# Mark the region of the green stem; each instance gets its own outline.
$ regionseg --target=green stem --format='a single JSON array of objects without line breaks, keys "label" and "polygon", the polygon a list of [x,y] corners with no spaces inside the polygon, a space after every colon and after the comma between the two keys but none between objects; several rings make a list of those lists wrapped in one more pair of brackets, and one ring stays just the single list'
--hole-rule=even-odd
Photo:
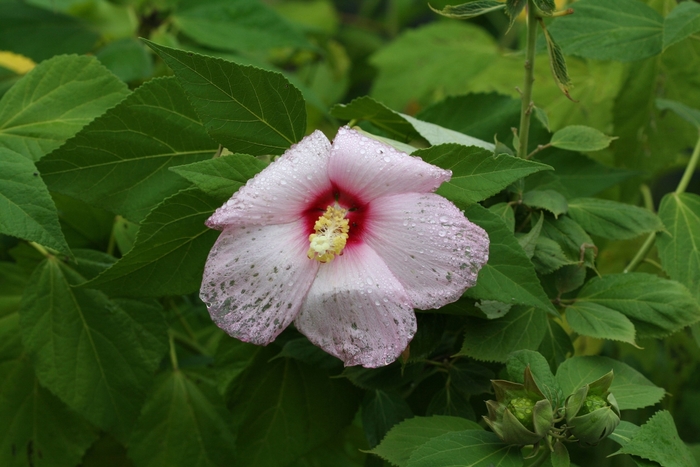
[{"label": "green stem", "polygon": [[532,100],[532,88],[534,80],[534,74],[535,52],[537,29],[537,21],[536,10],[531,0],[529,0],[527,7],[527,38],[524,85],[523,84],[520,121],[518,137],[519,137],[519,143],[518,156],[524,159],[527,155],[528,141],[531,114],[533,105]]},{"label": "green stem", "polygon": [[551,451],[546,447],[541,447],[540,453],[533,459],[531,463],[524,464],[524,467],[537,467],[542,465],[549,457]]},{"label": "green stem", "polygon": [[675,192],[677,195],[683,193],[686,189],[697,167],[698,163],[700,159],[700,137],[699,137],[685,171],[681,180]]},{"label": "green stem", "polygon": [[171,362],[174,371],[178,371],[179,369],[177,355],[175,346],[173,333],[169,332],[169,350]]},{"label": "green stem", "polygon": [[628,266],[624,269],[623,273],[628,273],[634,271],[639,264],[643,261],[653,246],[656,238],[656,232],[651,232],[642,246]]},{"label": "green stem", "polygon": [[49,257],[54,256],[49,252],[41,245],[35,242],[29,242],[30,245],[38,251],[44,256],[48,258]]}]

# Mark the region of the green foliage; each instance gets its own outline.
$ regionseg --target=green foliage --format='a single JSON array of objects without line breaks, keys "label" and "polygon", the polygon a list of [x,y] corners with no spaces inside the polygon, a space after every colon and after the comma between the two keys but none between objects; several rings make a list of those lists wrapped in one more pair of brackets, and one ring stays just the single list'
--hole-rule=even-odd
[{"label": "green foliage", "polygon": [[74,135],[86,124],[123,99],[128,93],[125,86],[93,58],[72,55],[55,57],[43,62],[19,81],[0,99],[0,146],[13,150],[35,161],[62,145],[68,139]]},{"label": "green foliage", "polygon": [[[697,442],[697,371],[700,366],[700,199],[693,175],[699,159],[700,97],[700,9],[694,1],[600,0],[477,0],[458,5],[401,1],[379,2],[220,0],[31,0],[27,2],[0,1],[0,464],[4,466],[194,466],[306,467],[590,465],[693,466]],[[443,308],[417,311],[418,331],[397,362],[380,368],[345,367],[290,326],[265,348],[240,341],[218,330],[197,295],[206,259],[219,234],[204,225],[212,213],[292,145],[317,128],[331,138],[342,123],[453,173],[437,190],[490,235],[489,258],[474,287]],[[538,429],[539,451],[502,441],[519,439],[505,411]],[[483,404],[494,391],[527,390],[522,400]],[[613,457],[607,441],[591,447],[619,421],[618,405],[624,419],[609,438],[623,447]],[[516,158],[525,122],[530,123],[526,153]],[[535,57],[532,79],[523,76],[525,57]],[[484,414],[497,427],[491,432],[475,421]],[[284,249],[296,248],[288,239],[274,239]],[[604,424],[589,416],[603,409]]]}]

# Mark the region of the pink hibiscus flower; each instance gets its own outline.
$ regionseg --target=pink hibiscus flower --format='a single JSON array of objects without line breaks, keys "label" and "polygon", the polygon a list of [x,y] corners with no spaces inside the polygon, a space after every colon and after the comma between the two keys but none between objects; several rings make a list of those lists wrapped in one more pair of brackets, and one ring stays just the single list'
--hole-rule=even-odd
[{"label": "pink hibiscus flower", "polygon": [[488,236],[484,230],[468,221],[460,210],[448,200],[433,193],[441,183],[450,179],[451,173],[344,127],[340,129],[332,145],[319,130],[308,136],[249,181],[207,220],[208,227],[223,231],[208,256],[200,294],[216,324],[233,337],[263,346],[269,343],[291,323],[313,343],[349,365],[376,367],[392,363],[405,349],[417,330],[414,309],[438,308],[457,299],[476,282],[478,271],[488,259]]}]

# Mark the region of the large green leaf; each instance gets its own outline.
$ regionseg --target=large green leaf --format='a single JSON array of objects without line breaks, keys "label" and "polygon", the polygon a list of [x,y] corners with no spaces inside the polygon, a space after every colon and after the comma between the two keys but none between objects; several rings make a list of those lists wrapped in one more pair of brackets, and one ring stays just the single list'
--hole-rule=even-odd
[{"label": "large green leaf", "polygon": [[685,467],[696,467],[697,463],[689,449],[679,436],[672,415],[666,410],[658,412],[636,431],[631,438],[618,452],[637,456],[657,462],[662,466]]},{"label": "large green leaf", "polygon": [[467,430],[483,430],[480,426],[473,421],[458,417],[436,415],[431,417],[414,417],[404,421],[391,429],[381,443],[370,451],[395,465],[401,467],[406,467],[412,453],[422,445],[431,439],[446,433]]},{"label": "large green leaf", "polygon": [[0,147],[0,163],[2,167],[0,174],[0,210],[2,214],[0,218],[0,233],[35,242],[68,255],[71,254],[61,229],[56,208],[52,199],[33,162],[22,155],[10,150]]},{"label": "large green leaf", "polygon": [[473,467],[489,467],[493,466],[506,467],[518,467],[522,465],[522,457],[519,446],[509,445],[504,444],[494,433],[480,430],[468,430],[456,432],[450,432],[430,439],[413,452],[406,467],[464,466]]},{"label": "large green leaf", "polygon": [[[89,423],[68,408],[54,395],[38,383],[28,356],[24,355],[17,359],[0,362],[0,420],[4,420],[0,427],[0,464],[7,467],[33,466],[40,467],[73,467],[79,464],[85,451],[97,437],[96,433]],[[15,331],[19,334],[19,328]]]},{"label": "large green leaf", "polygon": [[60,146],[93,119],[123,99],[128,93],[127,86],[92,57],[71,55],[51,58],[38,65],[11,88],[0,100],[0,146],[14,150],[35,161]]},{"label": "large green leaf", "polygon": [[158,307],[153,304],[128,300],[110,300],[101,292],[73,287],[84,281],[83,277],[54,258],[49,258],[39,265],[32,275],[22,300],[20,314],[24,344],[34,363],[38,380],[72,408],[96,425],[113,433],[123,439],[137,418],[155,369],[167,347],[165,324]]},{"label": "large green leaf", "polygon": [[392,392],[388,392],[380,390],[375,390],[371,391],[367,391],[361,405],[362,426],[366,437],[370,447],[376,447],[391,428],[402,421],[413,416],[412,410],[402,395],[396,391]]},{"label": "large green leaf", "polygon": [[179,2],[177,11],[172,18],[179,31],[202,45],[216,49],[245,52],[264,50],[278,47],[313,48],[300,32],[272,9],[262,2],[247,0],[188,0]]},{"label": "large green leaf", "polygon": [[668,230],[657,235],[656,243],[660,259],[665,270],[671,278],[684,284],[700,303],[700,196],[688,193],[677,194],[672,193],[663,197],[659,210],[659,216]]},{"label": "large green leaf", "polygon": [[189,103],[185,94],[175,78],[153,79],[143,85],[121,103],[91,123],[63,146],[39,162],[38,167],[50,189],[107,209],[134,221],[140,221],[163,199],[190,185],[184,179],[168,170],[169,167],[211,158],[218,145],[210,139]]},{"label": "large green leaf", "polygon": [[583,250],[583,256],[584,264],[589,267],[594,267],[594,260],[593,241],[587,234],[579,224],[567,216],[563,215],[556,219],[546,217],[542,231],[542,237],[552,240],[559,245],[567,258],[573,263],[580,263]]},{"label": "large green leaf", "polygon": [[505,141],[512,135],[511,128],[519,126],[520,104],[518,100],[509,96],[493,93],[474,93],[458,96],[451,96],[422,110],[417,116],[420,120],[436,124],[471,136],[486,141],[493,141],[495,135],[501,141]]},{"label": "large green leaf", "polygon": [[171,68],[187,93],[194,108],[211,136],[232,152],[256,155],[281,154],[291,145],[301,140],[306,130],[306,109],[301,93],[281,74],[193,53],[162,46],[151,42],[147,42]]},{"label": "large green leaf", "polygon": [[682,2],[675,7],[664,19],[663,46],[664,50],[687,37],[700,31],[700,5],[695,2]]},{"label": "large green leaf", "polygon": [[47,9],[40,8],[18,1],[0,2],[0,50],[9,50],[29,57],[38,62],[50,58],[55,55],[70,53],[83,54],[90,51],[100,37],[96,32],[75,18],[55,11],[53,4]]},{"label": "large green leaf", "polygon": [[378,69],[379,73],[373,84],[371,95],[391,108],[404,110],[410,103],[424,105],[434,102],[437,89],[441,95],[451,95],[465,92],[467,88],[466,84],[477,77],[491,66],[497,53],[497,46],[492,36],[478,26],[455,21],[434,23],[407,31],[370,57],[370,63]]},{"label": "large green leaf", "polygon": [[508,356],[512,352],[525,349],[534,350],[538,348],[545,334],[547,317],[544,312],[534,307],[516,306],[511,309],[504,317],[492,320],[477,318],[470,318],[467,326],[463,343],[458,355],[465,355],[479,360],[505,362]]},{"label": "large green leaf", "polygon": [[634,238],[644,233],[662,230],[664,226],[657,215],[648,210],[628,204],[607,200],[592,198],[578,198],[569,201],[569,210],[568,215],[590,234],[610,239],[627,239]]},{"label": "large green leaf", "polygon": [[339,379],[331,379],[323,372],[292,359],[282,358],[269,361],[275,353],[273,349],[267,349],[259,354],[254,365],[250,370],[231,408],[241,428],[238,434],[237,448],[240,464],[261,467],[273,467],[284,466],[335,436],[337,432],[350,423],[358,407],[358,399],[355,390],[349,382]]},{"label": "large green leaf", "polygon": [[183,294],[193,292],[199,289],[204,266],[207,256],[219,233],[206,227],[204,222],[220,204],[217,200],[195,189],[189,189],[176,194],[166,199],[145,218],[138,232],[136,242],[132,249],[112,267],[87,284],[86,286],[125,296],[157,296]]},{"label": "large green leaf", "polygon": [[617,311],[629,318],[634,325],[639,338],[656,337],[664,337],[700,320],[700,306],[685,286],[677,282],[646,273],[628,273],[626,274],[610,274],[590,280],[581,290],[576,300],[569,308],[576,308],[583,303],[586,308],[582,312],[590,311],[590,304],[595,304],[598,313],[604,313],[604,309]]},{"label": "large green leaf", "polygon": [[633,61],[653,56],[662,51],[663,17],[649,6],[638,0],[580,0],[574,7],[574,14],[559,18],[548,28],[566,53],[599,60]]},{"label": "large green leaf", "polygon": [[621,410],[636,409],[653,405],[662,399],[665,393],[664,389],[656,386],[636,370],[622,362],[605,357],[596,356],[574,357],[567,360],[558,367],[556,378],[564,394],[571,394],[577,389],[596,380],[612,370],[615,374],[610,390],[616,399]]},{"label": "large green leaf", "polygon": [[413,126],[416,131],[432,145],[439,145],[449,143],[455,143],[466,146],[475,146],[494,151],[495,147],[494,144],[483,141],[477,139],[459,132],[433,124],[434,123],[425,122],[405,114],[399,114],[404,118]]},{"label": "large green leaf", "polygon": [[172,167],[171,170],[190,181],[202,191],[218,200],[225,201],[251,178],[268,165],[259,159],[246,155],[235,154],[176,167]]},{"label": "large green leaf", "polygon": [[584,302],[577,302],[575,306],[567,307],[566,320],[572,330],[581,335],[586,336],[603,339],[616,340],[629,343],[635,345],[635,329],[634,325],[630,319],[622,313],[613,309],[594,303]]},{"label": "large green leaf", "polygon": [[499,217],[479,205],[475,204],[465,210],[465,215],[473,222],[479,225],[487,231],[490,240],[489,251],[489,260],[480,270],[476,286],[467,291],[467,296],[479,299],[496,300],[513,304],[521,304],[533,306],[554,313],[555,310],[544,291],[537,276],[533,265],[512,233]]},{"label": "large green leaf", "polygon": [[443,144],[416,151],[413,155],[421,157],[424,161],[452,171],[452,177],[450,181],[442,184],[437,193],[449,198],[464,203],[470,203],[480,201],[501,191],[517,180],[533,173],[544,170],[552,170],[549,166],[511,156],[506,154],[494,155],[492,151],[472,146],[468,147],[456,144]]},{"label": "large green leaf", "polygon": [[235,439],[228,425],[231,416],[223,405],[219,395],[213,389],[205,393],[181,371],[173,371],[162,375],[154,386],[145,404],[141,415],[132,433],[129,445],[129,455],[139,466],[150,467],[168,466],[173,467],[217,467],[231,463],[235,456],[234,445]]}]

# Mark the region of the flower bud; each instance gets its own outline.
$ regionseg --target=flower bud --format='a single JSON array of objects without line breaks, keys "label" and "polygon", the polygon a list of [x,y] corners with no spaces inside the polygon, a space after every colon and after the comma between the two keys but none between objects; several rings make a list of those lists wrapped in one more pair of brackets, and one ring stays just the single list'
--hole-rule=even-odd
[{"label": "flower bud", "polygon": [[595,445],[614,431],[620,422],[620,413],[615,397],[608,391],[613,379],[613,372],[612,371],[597,380],[580,388],[568,397],[565,404],[565,414],[569,433],[578,439],[582,444]]},{"label": "flower bud", "polygon": [[524,384],[501,380],[492,380],[497,400],[487,401],[488,417],[484,417],[487,424],[505,443],[515,445],[525,445],[536,444],[547,435],[553,424],[553,410],[551,404],[545,397],[537,386],[528,367],[525,371]]}]

